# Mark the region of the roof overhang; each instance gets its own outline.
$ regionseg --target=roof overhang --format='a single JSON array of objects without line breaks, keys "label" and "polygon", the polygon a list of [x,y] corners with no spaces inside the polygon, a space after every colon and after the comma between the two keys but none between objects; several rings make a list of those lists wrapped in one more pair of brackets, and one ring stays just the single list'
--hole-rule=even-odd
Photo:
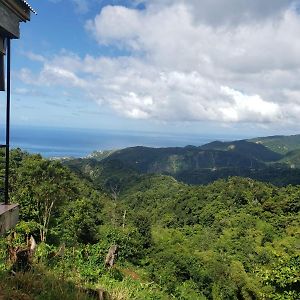
[{"label": "roof overhang", "polygon": [[19,38],[20,34],[19,23],[22,22],[26,22],[30,20],[31,11],[35,13],[27,1],[23,0],[0,0],[0,35],[5,38]]},{"label": "roof overhang", "polygon": [[35,13],[33,14],[38,14],[36,12],[26,0],[21,0],[27,8],[29,8],[31,12]]},{"label": "roof overhang", "polygon": [[8,8],[18,17],[20,21],[25,22],[30,20],[30,14],[31,10],[29,4],[28,4],[22,0],[0,0],[0,2]]}]

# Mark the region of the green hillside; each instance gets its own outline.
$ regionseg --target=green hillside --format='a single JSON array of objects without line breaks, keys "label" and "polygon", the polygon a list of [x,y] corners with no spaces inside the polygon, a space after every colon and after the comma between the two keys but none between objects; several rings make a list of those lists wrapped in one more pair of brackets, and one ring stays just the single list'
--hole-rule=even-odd
[{"label": "green hillside", "polygon": [[201,146],[201,149],[208,150],[214,150],[229,151],[234,153],[238,153],[242,155],[245,155],[254,159],[265,162],[271,162],[278,161],[282,156],[281,154],[277,153],[272,150],[272,151],[261,144],[253,143],[243,140],[240,141],[226,142],[217,142],[219,141],[214,142]]},{"label": "green hillside", "polygon": [[[246,178],[250,178],[264,182],[271,183],[277,186],[285,186],[291,184],[296,185],[300,185],[300,169],[290,167],[286,161],[282,161],[282,164],[271,165],[258,168],[258,169],[234,167],[230,167],[218,169],[209,169],[205,168],[201,169],[181,171],[172,175],[177,180],[186,183],[195,185],[202,184],[208,184],[220,179],[225,179],[234,176],[238,176]],[[142,179],[148,173],[142,173],[132,168],[127,166],[119,160],[109,160],[100,162],[92,159],[76,159],[62,162],[81,177],[85,178],[91,182],[95,188],[102,188],[110,192],[112,188],[122,191],[127,187]]]},{"label": "green hillside", "polygon": [[279,162],[288,165],[291,169],[300,168],[300,149],[298,149],[287,153]]},{"label": "green hillside", "polygon": [[294,135],[290,136],[274,136],[257,138],[249,140],[247,141],[262,145],[277,153],[282,154],[286,154],[294,150],[300,149],[300,135]]},{"label": "green hillside", "polygon": [[[20,222],[14,231],[0,239],[0,298],[9,299],[95,299],[91,292],[100,287],[110,295],[111,300],[152,299],[221,300],[275,299],[298,300],[300,296],[299,283],[300,234],[299,229],[300,185],[300,150],[281,155],[260,144],[244,141],[236,141],[228,143],[215,142],[199,147],[190,146],[182,148],[157,148],[136,147],[115,151],[95,153],[88,158],[53,161],[17,150],[11,152],[11,200],[21,206]],[[39,244],[35,256],[28,268],[8,260],[7,249],[23,249],[31,234]],[[104,262],[108,249],[113,245],[119,245],[117,260],[113,269],[106,268]],[[277,187],[261,181],[274,183]]]},{"label": "green hillside", "polygon": [[[89,159],[71,160],[64,163],[75,171],[79,168],[80,172],[93,181],[98,186],[108,186],[113,182],[128,181],[143,174],[160,174],[171,175],[176,179],[189,184],[207,184],[219,179],[225,179],[231,176],[238,176],[251,178],[281,186],[292,184],[300,184],[300,172],[299,167],[300,156],[298,151],[294,151],[283,154],[273,151],[267,147],[271,141],[274,148],[286,149],[283,152],[292,147],[297,147],[297,141],[300,136],[278,136],[274,137],[259,138],[249,141],[244,140],[228,142],[223,142],[217,141],[198,147],[193,146],[168,148],[159,148],[137,147],[128,148],[116,151],[106,152],[100,159],[91,157]],[[266,141],[266,145],[262,145],[262,141]]]},{"label": "green hillside", "polygon": [[108,157],[116,151],[117,150],[106,150],[102,151],[95,151],[91,153],[88,157],[89,158],[94,159],[100,161]]},{"label": "green hillside", "polygon": [[291,159],[295,160],[296,156],[291,157],[282,155],[274,152],[262,145],[242,140],[243,141],[223,142],[216,141],[199,147],[189,146],[182,148],[160,148],[134,147],[110,152],[105,158],[97,159],[92,158],[68,160],[64,164],[93,182],[95,187],[103,187],[108,188],[113,185],[122,188],[125,183],[129,183],[144,174],[158,174],[171,175],[176,179],[189,184],[207,184],[219,179],[223,179],[233,176],[238,176],[251,178],[281,186],[292,184],[300,184],[300,171],[295,163],[295,168],[291,169]]},{"label": "green hillside", "polygon": [[297,152],[289,153],[285,155],[274,152],[261,144],[240,140],[241,141],[223,142],[217,141],[198,147],[193,146],[168,148],[133,147],[115,151],[108,151],[104,153],[100,152],[100,157],[92,156],[86,159],[77,159],[64,161],[63,163],[79,174],[92,181],[95,186],[104,186],[108,188],[111,186],[117,186],[121,188],[126,184],[134,183],[138,178],[144,174],[160,174],[171,175],[176,179],[189,184],[207,184],[219,179],[235,176],[247,177],[274,184],[278,186],[284,186],[290,184],[300,184],[300,179],[299,160]]},{"label": "green hillside", "polygon": [[[194,300],[221,300],[275,299],[298,300],[300,296],[299,282],[300,262],[300,222],[300,186],[289,186],[280,188],[246,178],[234,177],[207,185],[186,185],[169,176],[146,174],[128,173],[126,179],[126,170],[114,160],[101,167],[93,160],[89,160],[89,166],[78,164],[75,173],[57,162],[48,160],[16,150],[11,153],[12,172],[11,193],[13,202],[21,204],[20,222],[14,231],[0,238],[0,298],[13,299],[95,299],[89,291],[99,287],[109,293],[111,300],[173,299]],[[29,268],[8,259],[7,249],[21,249],[32,234],[39,244]],[[99,173],[111,177],[118,172],[118,176],[124,178],[121,190],[114,183],[97,182],[106,185],[106,192],[99,186],[95,190],[93,179],[95,165]],[[110,269],[103,264],[108,251],[112,245],[118,245],[119,250],[114,267]],[[109,170],[116,170],[110,175]]]},{"label": "green hillside", "polygon": [[113,189],[117,189],[118,191],[135,183],[141,176],[137,171],[126,166],[120,161],[116,160],[99,161],[94,159],[75,159],[71,160],[65,161],[62,163],[69,168],[80,177],[85,179],[91,182],[95,188],[100,189],[104,189],[110,191]]},{"label": "green hillside", "polygon": [[[103,161],[116,160],[120,161],[125,165],[138,171],[144,173],[161,173],[174,175],[183,171],[190,171],[202,169],[218,169],[230,167],[237,168],[257,168],[261,167],[265,164],[260,160],[264,155],[256,155],[238,150],[226,150],[204,149],[200,147],[172,148],[157,148],[135,147],[116,151]],[[263,149],[270,154],[267,159],[269,160],[271,156],[277,159],[280,157],[276,154],[272,154],[268,149]],[[248,144],[252,147],[251,143]]]}]

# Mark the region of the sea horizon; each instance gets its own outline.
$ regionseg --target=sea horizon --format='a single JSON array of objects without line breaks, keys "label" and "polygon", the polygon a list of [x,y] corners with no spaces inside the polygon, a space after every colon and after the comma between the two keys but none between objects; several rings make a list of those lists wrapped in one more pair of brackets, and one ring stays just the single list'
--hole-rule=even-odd
[{"label": "sea horizon", "polygon": [[[85,157],[95,151],[100,151],[122,149],[129,147],[141,146],[157,148],[162,147],[184,147],[189,145],[198,146],[217,140],[226,141],[249,138],[250,137],[218,135],[211,134],[209,135],[204,135],[180,133],[160,133],[156,132],[104,130],[72,128],[38,127],[28,126],[13,126],[11,129],[11,148],[19,148],[30,153],[37,153],[47,158],[58,157],[58,158],[67,157],[72,157],[76,158]],[[1,143],[4,143],[5,135],[4,129],[1,127]]]}]

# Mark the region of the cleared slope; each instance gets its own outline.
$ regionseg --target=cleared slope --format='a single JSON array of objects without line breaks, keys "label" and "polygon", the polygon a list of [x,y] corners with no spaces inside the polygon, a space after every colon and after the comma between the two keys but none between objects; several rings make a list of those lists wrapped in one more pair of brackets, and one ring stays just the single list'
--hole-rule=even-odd
[{"label": "cleared slope", "polygon": [[264,137],[256,138],[248,140],[250,142],[262,145],[277,153],[282,154],[286,154],[291,151],[295,150],[300,149],[300,135],[294,135],[290,136],[276,136]]}]

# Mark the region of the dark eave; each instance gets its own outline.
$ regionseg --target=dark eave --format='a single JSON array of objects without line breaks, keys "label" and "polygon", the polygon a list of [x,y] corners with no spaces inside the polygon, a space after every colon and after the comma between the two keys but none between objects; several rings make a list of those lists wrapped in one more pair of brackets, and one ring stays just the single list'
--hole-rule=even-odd
[{"label": "dark eave", "polygon": [[0,35],[4,38],[18,39],[20,36],[20,29],[19,22],[25,22],[30,20],[31,12],[34,12],[30,5],[29,5],[27,1],[23,0],[0,0]]},{"label": "dark eave", "polygon": [[20,20],[21,21],[25,22],[30,20],[30,12],[32,11],[31,8],[27,2],[23,0],[0,0],[1,4],[2,3],[12,11]]},{"label": "dark eave", "polygon": [[28,9],[29,7],[30,11],[34,13],[34,14],[38,14],[36,12],[26,0],[21,0],[27,7]]}]

